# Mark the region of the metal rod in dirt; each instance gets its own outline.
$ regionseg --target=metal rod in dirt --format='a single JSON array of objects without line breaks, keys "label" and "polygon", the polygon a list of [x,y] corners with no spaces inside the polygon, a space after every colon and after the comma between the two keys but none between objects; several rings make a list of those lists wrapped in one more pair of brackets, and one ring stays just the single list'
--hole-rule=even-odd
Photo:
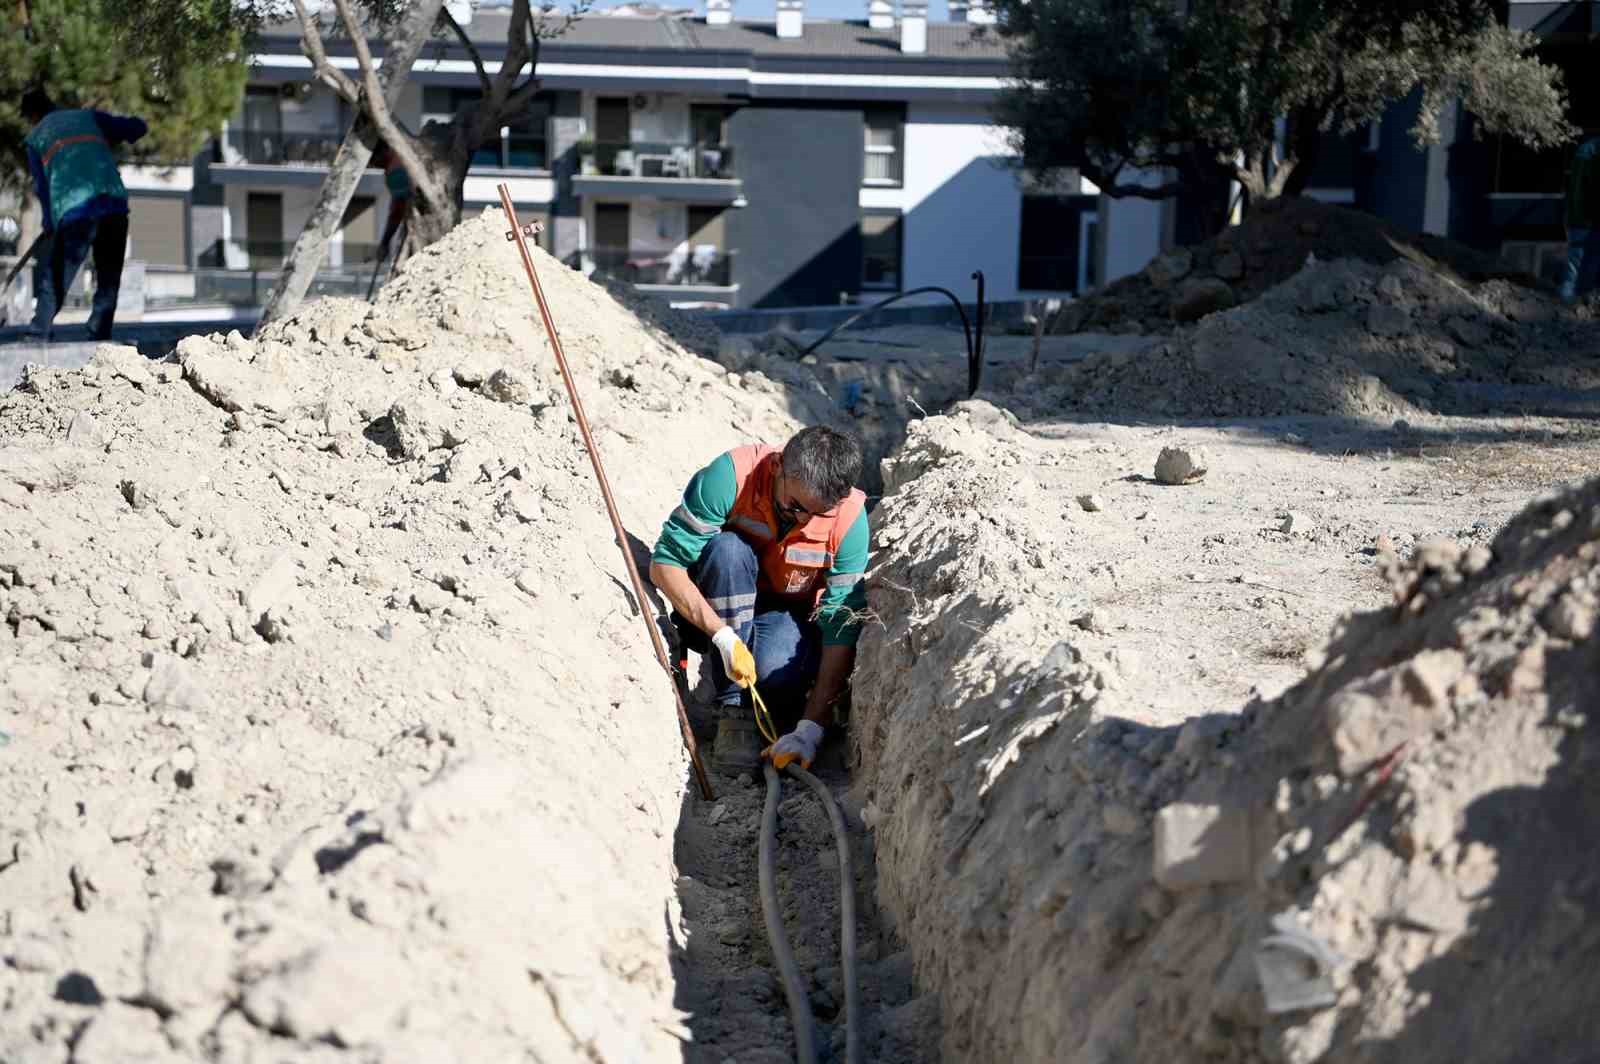
[{"label": "metal rod in dirt", "polygon": [[784,988],[795,1036],[797,1064],[816,1064],[817,1060],[811,1008],[804,981],[784,930],[776,885],[775,839],[781,783],[777,772],[769,761],[763,764],[766,792],[758,854],[759,889],[765,927]]},{"label": "metal rod in dirt", "polygon": [[844,984],[846,1015],[846,1064],[860,1064],[861,1016],[857,968],[854,873],[846,825],[841,812],[830,790],[820,779],[795,762],[785,767],[788,772],[806,784],[815,792],[827,811],[835,839],[839,862],[840,877],[841,965]]},{"label": "metal rod in dirt", "polygon": [[703,797],[710,801],[714,796],[689,721],[662,638],[653,619],[643,584],[629,548],[625,531],[569,366],[530,254],[506,184],[500,183],[498,189],[503,208],[512,227],[507,238],[516,242],[586,449],[600,487],[617,545],[622,554],[640,615],[648,631],[653,649],[672,687],[680,729]]}]

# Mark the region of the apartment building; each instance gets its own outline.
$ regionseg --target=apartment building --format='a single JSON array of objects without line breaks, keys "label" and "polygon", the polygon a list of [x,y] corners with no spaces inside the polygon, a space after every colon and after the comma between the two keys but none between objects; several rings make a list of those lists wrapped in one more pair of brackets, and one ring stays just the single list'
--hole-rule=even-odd
[{"label": "apartment building", "polygon": [[[1421,103],[1419,94],[1391,106],[1380,120],[1349,136],[1326,136],[1308,194],[1324,200],[1352,205],[1414,230],[1445,236],[1500,256],[1512,266],[1557,282],[1565,268],[1564,189],[1568,163],[1577,143],[1535,152],[1509,136],[1484,134],[1473,115],[1452,102],[1440,116],[1441,141],[1419,150],[1410,135]],[[1539,58],[1561,68],[1569,98],[1568,119],[1590,137],[1600,130],[1600,3],[1551,0],[1509,0],[1500,8],[1506,24],[1539,37]]]},{"label": "apartment building", "polygon": [[[1140,266],[1159,249],[1159,215],[1134,204],[1102,204],[1074,181],[1048,190],[1033,189],[1012,164],[1006,133],[989,116],[1009,66],[983,6],[952,3],[952,21],[930,23],[921,3],[872,0],[861,21],[808,19],[801,0],[777,0],[776,19],[735,19],[730,0],[709,0],[698,17],[589,15],[542,48],[539,97],[478,150],[464,188],[467,213],[498,202],[496,184],[507,183],[520,212],[545,222],[544,247],[574,267],[611,274],[679,304],[749,308],[839,304],[927,286],[943,286],[971,299],[973,271],[982,270],[994,301],[1064,293]],[[244,101],[220,138],[189,168],[167,176],[136,174],[131,182],[134,257],[151,263],[153,291],[193,276],[197,299],[210,291],[242,303],[264,288],[303,224],[351,115],[341,100],[314,81],[292,25],[262,38]],[[411,130],[450,116],[479,91],[475,70],[460,42],[440,39],[417,62],[397,113]],[[388,201],[378,171],[362,180],[325,267],[331,276],[369,272]],[[466,28],[492,70],[504,46],[507,12],[485,9]],[[355,68],[348,42],[329,40],[335,63]]]}]

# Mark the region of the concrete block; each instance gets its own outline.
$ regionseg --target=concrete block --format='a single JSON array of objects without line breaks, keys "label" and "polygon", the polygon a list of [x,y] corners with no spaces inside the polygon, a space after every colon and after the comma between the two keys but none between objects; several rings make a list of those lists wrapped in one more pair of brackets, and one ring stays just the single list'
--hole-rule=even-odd
[{"label": "concrete block", "polygon": [[1207,804],[1175,803],[1162,808],[1156,815],[1153,872],[1155,880],[1167,890],[1182,891],[1206,885],[1242,881],[1248,877],[1251,860],[1251,838],[1249,810]]}]

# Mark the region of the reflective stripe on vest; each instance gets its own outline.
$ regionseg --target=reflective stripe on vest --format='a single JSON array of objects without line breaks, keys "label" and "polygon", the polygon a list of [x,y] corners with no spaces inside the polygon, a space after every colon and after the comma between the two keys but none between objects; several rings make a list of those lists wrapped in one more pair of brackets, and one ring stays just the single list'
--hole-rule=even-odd
[{"label": "reflective stripe on vest", "polygon": [[774,537],[774,533],[770,526],[753,518],[742,516],[737,516],[730,519],[729,523],[736,528],[754,535],[763,540],[771,541]]},{"label": "reflective stripe on vest", "polygon": [[46,115],[27,136],[26,142],[40,157],[45,173],[52,225],[58,225],[72,212],[103,196],[126,200],[126,190],[118,174],[114,157],[90,110],[58,110]]},{"label": "reflective stripe on vest", "polygon": [[824,550],[809,549],[791,545],[785,552],[785,557],[790,563],[807,566],[823,567],[831,563],[831,556]]}]

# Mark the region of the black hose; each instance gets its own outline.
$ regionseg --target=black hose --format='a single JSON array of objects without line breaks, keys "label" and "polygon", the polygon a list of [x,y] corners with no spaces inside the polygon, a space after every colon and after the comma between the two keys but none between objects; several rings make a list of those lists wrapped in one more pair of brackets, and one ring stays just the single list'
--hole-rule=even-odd
[{"label": "black hose", "polygon": [[963,327],[970,368],[975,352],[972,329],[964,307],[958,298],[950,290],[937,286],[925,286],[896,294],[855,313],[828,331],[824,335],[801,351],[799,357],[810,354],[835,335],[859,321],[900,300],[915,295],[933,292],[941,294],[948,298],[956,308]]},{"label": "black hose", "polygon": [[853,867],[846,826],[841,812],[830,791],[819,779],[794,762],[786,770],[809,786],[819,797],[827,811],[835,838],[840,868],[841,965],[844,984],[846,1019],[846,1064],[857,1064],[860,1060],[861,1020],[856,955],[856,923]]},{"label": "black hose", "polygon": [[814,1030],[806,987],[784,930],[777,897],[775,865],[775,844],[778,804],[781,790],[779,776],[769,761],[763,765],[767,789],[759,845],[759,885],[765,926],[787,999],[796,1042],[797,1064],[817,1064]]},{"label": "black hose", "polygon": [[983,353],[986,318],[985,279],[983,272],[979,270],[970,275],[977,283],[977,305],[976,309],[977,321],[975,345],[969,344],[969,398],[977,393],[980,386],[983,363]]}]

